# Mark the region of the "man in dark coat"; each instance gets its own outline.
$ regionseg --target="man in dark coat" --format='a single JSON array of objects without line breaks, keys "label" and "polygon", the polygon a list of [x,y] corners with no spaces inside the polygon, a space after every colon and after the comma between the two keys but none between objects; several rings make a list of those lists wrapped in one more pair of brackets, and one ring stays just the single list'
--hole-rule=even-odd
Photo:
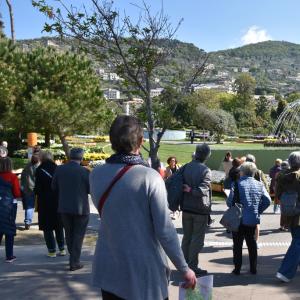
[{"label": "man in dark coat", "polygon": [[61,213],[63,224],[65,229],[67,246],[70,254],[70,271],[74,271],[82,268],[83,266],[80,262],[80,258],[82,245],[89,219],[89,213],[90,213],[88,197],[89,191],[89,171],[80,165],[83,158],[84,151],[80,148],[72,148],[70,152],[70,161],[64,165],[58,167],[55,172],[52,183],[52,189],[58,193],[58,212]]},{"label": "man in dark coat", "polygon": [[[35,175],[36,176],[35,183],[35,193],[37,196],[37,207],[38,215],[39,229],[43,231],[45,240],[48,250],[48,257],[56,257],[56,243],[57,243],[59,250],[58,255],[61,256],[67,255],[64,248],[64,236],[63,227],[60,215],[58,213],[58,198],[57,194],[52,190],[51,185],[52,179],[57,166],[54,162],[52,154],[46,151],[41,153],[41,165],[37,169]],[[54,232],[55,232],[56,242],[55,241]]]}]

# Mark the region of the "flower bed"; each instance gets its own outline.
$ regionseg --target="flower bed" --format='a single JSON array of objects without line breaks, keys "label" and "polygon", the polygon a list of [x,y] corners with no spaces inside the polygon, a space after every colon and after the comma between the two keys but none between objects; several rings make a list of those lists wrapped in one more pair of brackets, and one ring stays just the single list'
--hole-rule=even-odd
[{"label": "flower bed", "polygon": [[93,152],[89,153],[87,151],[84,155],[84,161],[101,161],[106,159],[111,155],[104,153],[97,153]]},{"label": "flower bed", "polygon": [[212,170],[212,181],[211,185],[212,191],[217,192],[223,192],[223,184],[225,177],[225,172],[222,171]]},{"label": "flower bed", "polygon": [[[44,147],[43,151],[48,151],[52,153],[53,155],[54,160],[65,160],[66,158],[64,151],[60,149],[55,149],[49,148],[51,149],[45,149]],[[26,149],[21,149],[13,152],[13,157],[16,158],[24,158],[24,159],[28,158],[28,150]]]},{"label": "flower bed", "polygon": [[109,136],[98,136],[94,138],[93,141],[97,143],[102,142],[109,142]]}]

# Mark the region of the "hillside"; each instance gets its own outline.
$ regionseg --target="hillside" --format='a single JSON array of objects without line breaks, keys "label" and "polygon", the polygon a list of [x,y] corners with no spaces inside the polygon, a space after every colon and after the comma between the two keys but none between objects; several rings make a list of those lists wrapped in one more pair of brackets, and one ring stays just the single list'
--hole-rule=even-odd
[{"label": "hillside", "polygon": [[214,52],[211,53],[210,62],[214,64],[216,68],[215,71],[227,71],[230,76],[236,76],[235,74],[241,71],[242,68],[256,78],[258,88],[274,89],[284,93],[300,89],[300,45],[282,41],[267,41],[259,43],[247,45],[242,47],[226,50]]},{"label": "hillside", "polygon": [[[285,94],[296,90],[300,90],[300,45],[282,41],[267,41],[233,49],[211,52],[208,63],[209,67],[206,73],[198,83],[223,84],[230,84],[240,72],[248,72],[256,78],[258,90],[270,92],[275,91]],[[197,61],[197,57],[204,51],[189,43],[184,43],[177,40],[173,40],[172,45],[175,51],[170,63],[160,68],[156,75],[160,81],[158,85],[163,86],[172,81],[174,75],[178,72],[178,68],[190,69]],[[42,39],[24,40],[17,41],[23,49],[28,49],[43,45],[48,45],[53,43],[59,48],[65,50],[75,51],[77,47],[73,44],[72,46],[66,44],[60,40],[55,38],[40,38]],[[96,68],[103,68],[108,72],[113,72],[103,63],[95,63]],[[108,81],[103,86],[109,86]],[[161,40],[162,44],[166,41]]]}]

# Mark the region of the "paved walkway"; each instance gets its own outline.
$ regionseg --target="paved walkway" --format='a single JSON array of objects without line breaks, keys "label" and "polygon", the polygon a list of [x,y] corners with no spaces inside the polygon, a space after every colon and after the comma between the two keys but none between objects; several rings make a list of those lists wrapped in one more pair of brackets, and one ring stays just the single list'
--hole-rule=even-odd
[{"label": "paved walkway", "polygon": [[[207,233],[205,247],[199,257],[201,266],[214,274],[214,299],[246,300],[273,299],[271,300],[300,299],[300,271],[290,284],[281,284],[274,276],[282,258],[287,249],[291,234],[278,231],[279,216],[272,214],[271,207],[263,217],[261,231],[261,247],[259,251],[258,275],[254,276],[248,273],[249,268],[247,250],[244,250],[245,257],[241,276],[234,276],[230,274],[232,267],[232,243],[230,237],[219,224],[220,217],[225,208],[223,204],[216,203],[213,207],[214,211],[213,217],[216,221]],[[52,259],[46,257],[46,250],[40,233],[34,227],[29,231],[19,231],[15,249],[15,253],[18,258],[13,264],[5,264],[2,260],[4,249],[0,247],[0,300],[53,299],[57,300],[64,299],[73,299],[77,300],[88,299],[101,299],[100,291],[90,286],[90,278],[94,247],[94,241],[87,239],[83,250],[82,261],[85,265],[84,269],[72,273],[68,271],[67,257],[59,257]],[[178,285],[180,278],[171,263],[172,273],[170,287],[170,300],[178,300]],[[93,208],[88,232],[93,232],[97,229],[99,222],[95,209]],[[182,237],[182,231],[180,218],[174,221],[180,240]],[[19,208],[18,220],[22,226],[23,211]]]}]

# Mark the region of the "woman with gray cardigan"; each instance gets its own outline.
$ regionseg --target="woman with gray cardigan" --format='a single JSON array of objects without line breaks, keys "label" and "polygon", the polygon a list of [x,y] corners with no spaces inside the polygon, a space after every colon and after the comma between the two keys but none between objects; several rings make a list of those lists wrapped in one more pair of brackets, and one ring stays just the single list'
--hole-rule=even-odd
[{"label": "woman with gray cardigan", "polygon": [[[168,299],[168,277],[170,273],[165,252],[177,269],[182,273],[186,288],[195,287],[196,279],[194,272],[188,268],[180,247],[176,231],[171,221],[167,204],[167,196],[164,181],[156,171],[148,167],[139,154],[143,139],[143,131],[137,119],[131,116],[119,116],[114,121],[110,129],[110,139],[113,149],[116,153],[107,159],[107,163],[94,169],[90,176],[90,189],[93,200],[101,215],[101,221],[93,265],[93,284],[101,288],[103,300],[111,299],[144,300],[159,300]],[[112,187],[111,183],[122,169],[123,175]],[[103,193],[108,197],[104,201]]]}]

